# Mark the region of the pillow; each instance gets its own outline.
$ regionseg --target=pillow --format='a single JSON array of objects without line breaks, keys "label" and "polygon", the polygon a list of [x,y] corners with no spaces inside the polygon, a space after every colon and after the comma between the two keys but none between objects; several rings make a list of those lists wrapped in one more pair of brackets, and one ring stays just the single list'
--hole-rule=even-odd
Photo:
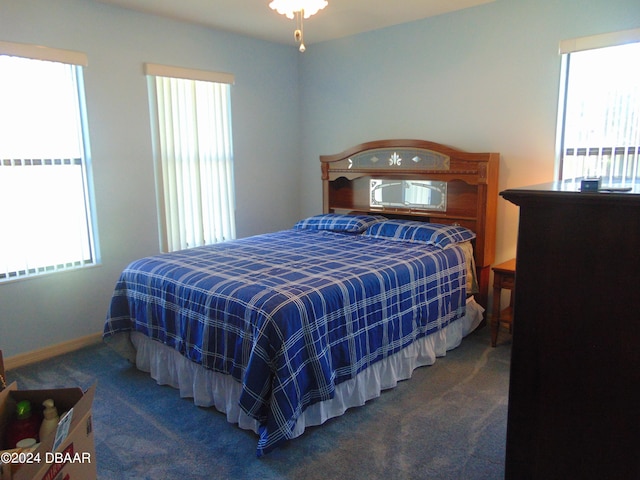
[{"label": "pillow", "polygon": [[387,218],[375,215],[360,215],[338,214],[328,213],[330,214],[321,214],[301,220],[294,225],[294,229],[325,230],[336,232],[360,233],[366,230],[370,226]]},{"label": "pillow", "polygon": [[457,225],[447,225],[407,220],[385,220],[387,221],[375,223],[366,230],[365,235],[376,238],[400,240],[433,245],[442,248],[458,243],[471,240],[476,236],[474,232],[464,227]]}]

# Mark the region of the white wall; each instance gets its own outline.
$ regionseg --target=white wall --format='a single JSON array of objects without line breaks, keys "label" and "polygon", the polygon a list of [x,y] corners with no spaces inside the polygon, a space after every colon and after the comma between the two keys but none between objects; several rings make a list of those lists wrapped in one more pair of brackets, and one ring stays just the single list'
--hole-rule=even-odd
[{"label": "white wall", "polygon": [[[159,252],[158,233],[146,79],[142,72],[143,62],[150,62],[233,73],[236,81],[232,89],[232,97],[238,237],[290,227],[299,218],[297,181],[300,155],[298,93],[298,56],[295,47],[272,44],[106,5],[90,0],[0,0],[0,40],[44,45],[87,52],[89,65],[84,71],[102,264],[98,267],[19,281],[0,285],[0,346],[6,358],[102,331],[110,296],[119,273],[130,260]],[[5,226],[0,226],[0,234],[7,234]]]},{"label": "white wall", "polygon": [[[337,153],[365,141],[387,138],[416,138],[434,141],[469,151],[501,152],[500,189],[553,181],[556,121],[561,59],[558,52],[559,40],[640,27],[640,2],[635,0],[497,0],[491,4],[308,47],[301,64],[301,96],[303,112],[304,166],[302,173],[307,194],[302,200],[302,214],[318,213],[322,187],[318,179],[318,155]],[[515,256],[518,216],[518,208],[500,198],[498,205],[497,262]]]}]

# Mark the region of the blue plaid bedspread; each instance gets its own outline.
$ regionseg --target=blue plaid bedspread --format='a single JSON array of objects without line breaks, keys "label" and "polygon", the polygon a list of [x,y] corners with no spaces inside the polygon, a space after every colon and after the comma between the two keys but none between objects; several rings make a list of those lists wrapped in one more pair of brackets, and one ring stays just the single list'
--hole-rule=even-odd
[{"label": "blue plaid bedspread", "polygon": [[136,260],[123,271],[115,288],[104,329],[104,337],[123,331],[137,331],[177,350],[189,359],[210,369],[230,375],[243,384],[240,406],[250,416],[258,420],[261,426],[257,452],[260,457],[291,436],[296,420],[308,405],[332,398],[336,384],[352,378],[372,364],[393,354],[416,340],[444,327],[465,313],[465,268],[462,251],[456,247],[445,249],[349,234],[310,230],[287,230]]}]

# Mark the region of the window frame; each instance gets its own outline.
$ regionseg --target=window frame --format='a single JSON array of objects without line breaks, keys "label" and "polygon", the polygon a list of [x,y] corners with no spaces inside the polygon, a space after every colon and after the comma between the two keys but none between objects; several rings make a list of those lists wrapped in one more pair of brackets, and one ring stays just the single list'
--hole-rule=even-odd
[{"label": "window frame", "polygon": [[7,283],[62,272],[94,267],[100,265],[97,219],[94,196],[93,181],[85,90],[83,67],[88,66],[88,59],[85,53],[75,51],[28,44],[0,41],[0,56],[19,57],[29,60],[44,61],[70,65],[73,69],[75,92],[77,96],[74,107],[77,106],[78,126],[78,138],[81,143],[81,158],[62,159],[54,158],[33,159],[17,158],[0,159],[6,165],[12,165],[16,163],[24,165],[80,165],[81,185],[83,201],[83,213],[86,223],[86,238],[88,245],[88,251],[80,258],[60,263],[53,259],[49,262],[36,265],[26,265],[10,270],[4,270],[0,272],[0,283]]},{"label": "window frame", "polygon": [[[183,224],[188,222],[182,215],[185,211],[187,216],[196,218],[195,211],[188,208],[183,204],[170,206],[171,196],[165,184],[167,159],[164,155],[162,135],[170,136],[167,132],[161,133],[160,110],[157,81],[159,77],[175,81],[185,80],[193,83],[206,82],[229,86],[225,108],[227,112],[224,122],[228,135],[225,140],[228,144],[229,152],[227,180],[226,190],[231,193],[225,196],[228,209],[225,210],[228,221],[222,228],[228,234],[223,238],[218,231],[213,236],[204,226],[205,222],[202,217],[198,218],[199,222],[197,228],[208,231],[210,237],[215,237],[212,242],[235,239],[235,190],[233,168],[233,143],[231,119],[231,87],[234,83],[235,79],[233,74],[156,64],[146,63],[143,68],[147,78],[152,134],[157,207],[161,251],[169,252],[208,244],[197,240],[190,244],[186,244],[184,232],[178,233],[175,227],[177,212],[181,212],[179,221],[182,229],[189,229]],[[222,112],[208,112],[208,116],[219,116]],[[178,158],[176,149],[169,152]],[[197,154],[202,164],[202,154]],[[176,139],[172,137],[169,143],[173,143]],[[194,106],[194,111],[203,113]],[[199,170],[196,176],[202,175]],[[173,171],[169,175],[177,175]],[[196,177],[191,177],[192,183]],[[170,223],[174,224],[172,229]]]},{"label": "window frame", "polygon": [[[561,57],[561,66],[558,103],[558,114],[556,130],[556,144],[554,174],[554,179],[560,181],[581,178],[580,176],[576,177],[564,178],[563,172],[566,154],[565,137],[570,68],[571,64],[571,54],[596,49],[620,46],[632,43],[640,43],[640,28],[576,38],[560,41],[558,53]],[[607,146],[603,145],[597,147],[599,157],[609,154],[612,158],[616,156],[619,146]],[[633,150],[636,157],[640,155],[638,151],[639,146],[625,148]],[[593,148],[587,147],[586,157],[590,157]],[[583,177],[585,173],[584,166],[582,171]],[[639,177],[637,172],[634,179]],[[628,155],[628,150],[624,155]]]}]

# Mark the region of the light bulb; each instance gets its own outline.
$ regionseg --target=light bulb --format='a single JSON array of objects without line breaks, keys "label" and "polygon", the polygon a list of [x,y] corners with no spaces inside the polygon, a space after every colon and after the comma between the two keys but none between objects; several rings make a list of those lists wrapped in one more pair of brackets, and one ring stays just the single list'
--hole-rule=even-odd
[{"label": "light bulb", "polygon": [[299,51],[302,52],[304,52],[306,49],[305,45],[303,44],[305,43],[301,43],[299,47]]}]

